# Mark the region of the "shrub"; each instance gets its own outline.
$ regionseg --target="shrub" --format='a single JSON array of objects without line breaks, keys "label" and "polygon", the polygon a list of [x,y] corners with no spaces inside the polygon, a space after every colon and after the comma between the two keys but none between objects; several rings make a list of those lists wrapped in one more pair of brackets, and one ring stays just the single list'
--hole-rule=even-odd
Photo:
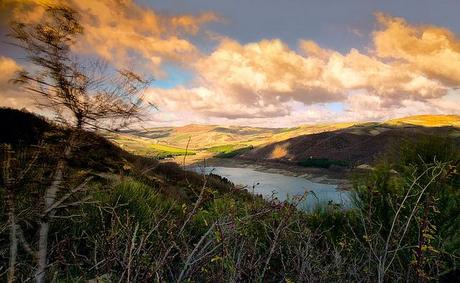
[{"label": "shrub", "polygon": [[426,137],[416,142],[404,142],[383,160],[375,168],[368,176],[357,181],[355,185],[355,202],[360,211],[366,231],[366,241],[370,249],[368,253],[376,254],[375,262],[376,270],[381,280],[391,277],[400,277],[406,273],[413,278],[423,281],[440,277],[440,270],[448,271],[450,269],[456,270],[458,267],[455,259],[459,254],[458,238],[460,237],[460,206],[459,176],[457,172],[459,161],[459,150],[449,139],[437,137]]},{"label": "shrub", "polygon": [[349,165],[346,161],[336,160],[332,160],[324,158],[309,158],[296,163],[300,166],[307,167],[311,167],[328,168],[332,166],[332,165],[345,167]]}]

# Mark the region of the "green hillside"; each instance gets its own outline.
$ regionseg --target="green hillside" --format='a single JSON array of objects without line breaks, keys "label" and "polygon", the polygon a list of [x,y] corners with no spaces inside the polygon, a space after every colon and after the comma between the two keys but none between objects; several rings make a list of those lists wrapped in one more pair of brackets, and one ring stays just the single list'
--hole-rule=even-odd
[{"label": "green hillside", "polygon": [[[36,256],[40,241],[39,228],[45,220],[49,224],[47,280],[58,282],[234,282],[236,277],[241,282],[320,282],[357,281],[376,282],[380,276],[391,281],[402,278],[415,282],[421,275],[443,282],[452,282],[458,273],[458,258],[460,253],[458,208],[460,204],[458,167],[459,149],[447,139],[437,137],[401,144],[397,156],[389,155],[380,163],[374,163],[375,169],[356,176],[354,183],[354,206],[346,209],[335,203],[324,204],[309,213],[296,208],[304,197],[293,197],[287,202],[281,202],[275,197],[264,199],[234,185],[226,179],[212,174],[205,176],[183,170],[179,165],[131,154],[97,134],[80,130],[74,136],[71,129],[57,127],[40,118],[15,110],[0,110],[1,126],[0,139],[1,148],[0,219],[0,270],[7,270],[11,262],[8,257],[12,245],[10,241],[11,231],[18,232],[15,276],[18,282],[27,281],[36,269]],[[44,194],[56,180],[55,169],[64,166],[65,172],[51,217],[45,218]],[[387,270],[381,270],[375,256],[382,257],[390,252],[394,262],[386,261]],[[73,135],[71,157],[61,164],[62,154]],[[240,149],[227,145],[208,149],[217,153],[227,153]],[[158,146],[156,150],[183,154],[180,148]],[[119,143],[136,143],[136,139],[124,138]],[[8,225],[15,214],[15,225]],[[1,272],[0,277],[4,282],[6,272]],[[413,259],[416,253],[424,256]],[[421,236],[419,227],[425,227]]]},{"label": "green hillside", "polygon": [[194,155],[197,153],[188,149],[167,145],[168,144],[158,143],[156,140],[127,134],[110,133],[106,133],[105,136],[122,148],[132,153],[140,155],[159,158],[163,158],[188,155]]},{"label": "green hillside", "polygon": [[[390,120],[383,122],[339,123],[312,125],[303,125],[291,128],[265,128],[257,127],[235,126],[199,125],[192,124],[180,127],[167,127],[136,130],[115,134],[111,133],[106,136],[125,149],[134,153],[148,156],[171,157],[185,155],[185,149],[188,148],[187,155],[191,155],[187,162],[192,162],[215,156],[220,157],[234,157],[242,154],[253,148],[259,148],[298,137],[329,132],[342,132],[365,136],[377,136],[396,127],[422,126],[427,128],[449,126],[460,127],[460,115],[419,115]],[[460,131],[452,131],[451,136],[460,135]],[[300,145],[297,150],[303,151]]]}]

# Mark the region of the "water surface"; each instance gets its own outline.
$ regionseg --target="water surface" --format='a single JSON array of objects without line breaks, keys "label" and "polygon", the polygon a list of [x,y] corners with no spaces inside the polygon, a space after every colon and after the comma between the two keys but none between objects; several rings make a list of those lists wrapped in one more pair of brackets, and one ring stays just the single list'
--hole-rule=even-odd
[{"label": "water surface", "polygon": [[326,204],[330,202],[339,204],[346,208],[351,207],[350,192],[337,189],[337,185],[325,184],[312,182],[302,177],[287,176],[282,174],[261,172],[250,168],[220,167],[195,168],[200,174],[206,172],[206,174],[212,173],[227,178],[234,184],[243,186],[249,191],[253,193],[262,195],[265,199],[277,198],[281,201],[290,200],[295,196],[303,195],[306,192],[308,192],[306,199],[298,207],[305,210],[310,210],[320,204]]}]

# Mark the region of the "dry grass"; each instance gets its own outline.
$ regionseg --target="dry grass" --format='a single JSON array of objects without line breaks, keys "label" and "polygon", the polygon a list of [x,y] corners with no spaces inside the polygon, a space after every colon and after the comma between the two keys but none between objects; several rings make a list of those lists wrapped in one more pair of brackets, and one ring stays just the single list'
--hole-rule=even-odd
[{"label": "dry grass", "polygon": [[460,115],[416,115],[418,116],[404,117],[406,118],[393,119],[386,122],[387,124],[394,125],[402,125],[406,124],[422,126],[430,127],[451,126],[460,127]]}]

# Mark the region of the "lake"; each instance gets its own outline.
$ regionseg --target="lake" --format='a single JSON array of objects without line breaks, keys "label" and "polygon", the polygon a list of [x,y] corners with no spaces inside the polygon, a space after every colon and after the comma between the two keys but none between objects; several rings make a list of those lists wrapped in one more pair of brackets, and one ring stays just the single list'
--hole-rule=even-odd
[{"label": "lake", "polygon": [[243,186],[249,191],[255,194],[259,194],[267,199],[271,199],[273,195],[281,201],[289,200],[294,196],[302,195],[307,191],[309,192],[305,201],[299,204],[299,208],[307,211],[313,209],[319,204],[324,204],[331,202],[342,205],[345,209],[351,207],[351,197],[350,192],[337,189],[337,185],[325,184],[312,182],[302,177],[287,176],[282,174],[261,172],[250,168],[218,167],[206,167],[205,169],[196,167],[195,171],[202,173],[206,172],[206,174],[212,173],[227,178],[234,184]]}]

